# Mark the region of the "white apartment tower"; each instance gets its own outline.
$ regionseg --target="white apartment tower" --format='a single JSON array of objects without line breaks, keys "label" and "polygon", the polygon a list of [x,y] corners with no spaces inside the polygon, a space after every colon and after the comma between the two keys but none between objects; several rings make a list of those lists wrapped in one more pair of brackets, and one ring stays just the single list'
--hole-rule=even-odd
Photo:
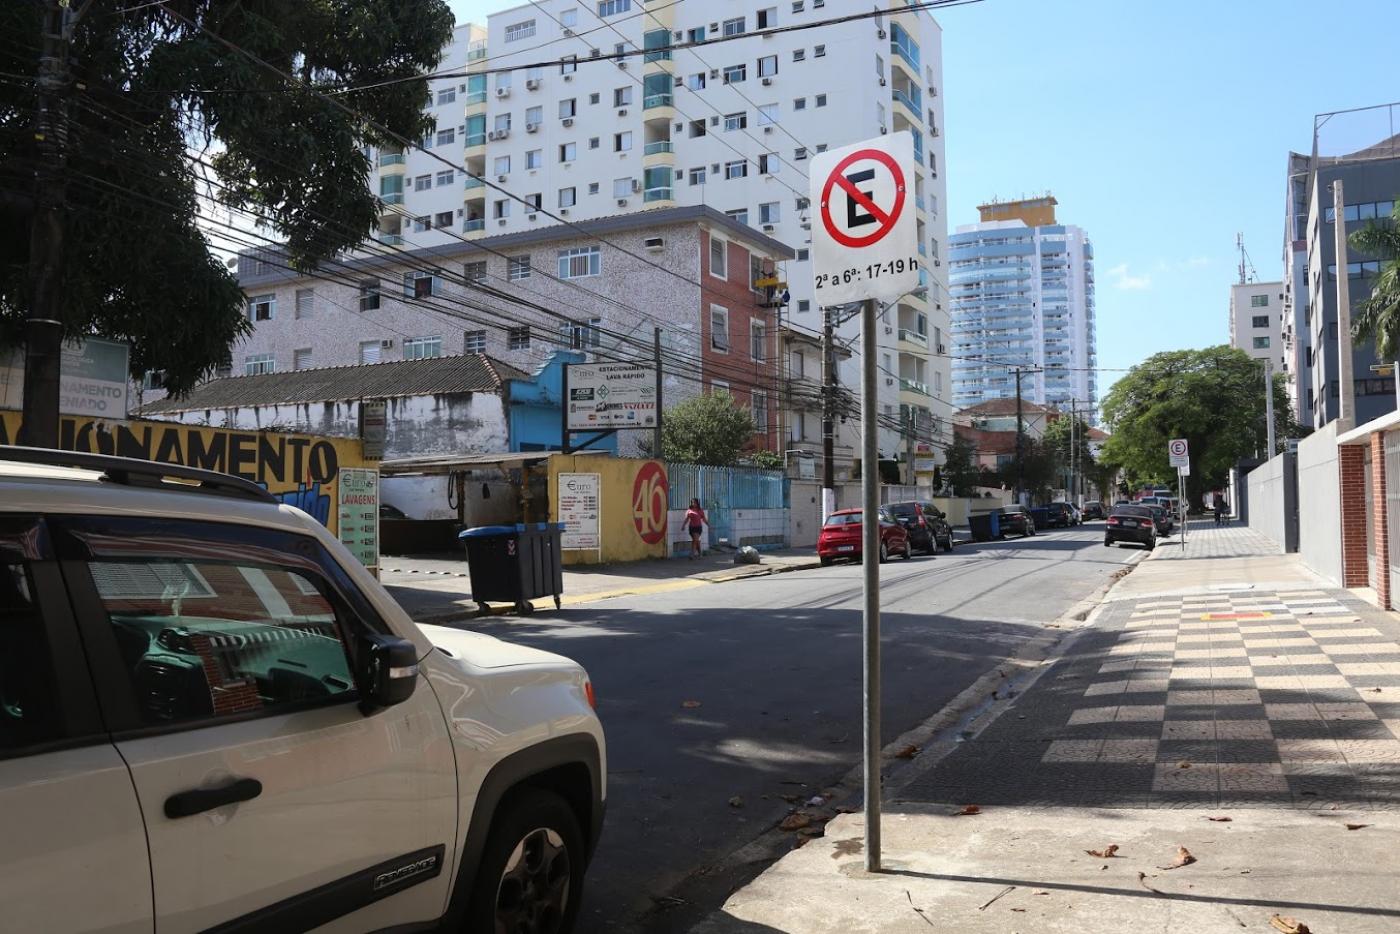
[{"label": "white apartment tower", "polygon": [[1232,346],[1259,360],[1273,359],[1274,373],[1287,373],[1287,357],[1281,334],[1284,299],[1284,285],[1281,281],[1232,284],[1230,292],[1230,337]]},{"label": "white apartment tower", "polygon": [[[440,70],[466,69],[469,77],[432,80],[436,132],[432,149],[466,171],[449,183],[446,167],[423,153],[378,153],[379,191],[403,202],[387,206],[378,237],[413,247],[531,230],[566,221],[704,203],[795,249],[782,274],[792,294],[784,325],[809,334],[822,331],[822,313],[813,306],[807,168],[814,153],[898,130],[912,131],[919,164],[913,187],[927,288],[888,307],[880,332],[881,405],[889,423],[916,417],[922,430],[950,440],[951,381],[947,357],[939,354],[949,331],[943,256],[946,238],[941,49],[941,29],[929,13],[909,10],[903,0],[880,0],[889,13],[870,19],[774,34],[764,32],[872,10],[859,0],[651,4],[635,0],[538,0],[489,16],[486,27],[460,26]],[[842,382],[858,386],[859,357],[842,364]],[[665,45],[719,38],[734,40],[692,49],[664,50]],[[885,457],[902,448],[897,431],[886,430],[881,445]],[[854,337],[858,319],[842,325],[842,338]],[[603,56],[630,51],[645,53],[611,61]]]}]

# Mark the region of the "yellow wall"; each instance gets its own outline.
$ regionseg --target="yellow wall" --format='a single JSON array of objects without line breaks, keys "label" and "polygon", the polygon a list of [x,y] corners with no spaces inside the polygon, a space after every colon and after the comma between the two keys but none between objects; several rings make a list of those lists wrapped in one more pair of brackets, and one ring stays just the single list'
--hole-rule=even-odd
[{"label": "yellow wall", "polygon": [[[266,431],[238,431],[147,420],[101,421],[87,417],[63,416],[60,423],[60,449],[124,456],[207,469],[239,476],[260,484],[285,503],[301,508],[337,534],[338,470],[345,467],[377,467],[377,462],[364,459],[360,440]],[[0,444],[15,444],[21,420],[20,412],[0,411]]]},{"label": "yellow wall", "polygon": [[[551,521],[559,522],[557,496],[559,473],[595,473],[600,475],[599,532],[601,551],[568,550],[563,552],[563,563],[567,565],[632,561],[666,556],[666,538],[665,519],[667,508],[665,490],[656,491],[654,483],[645,491],[659,497],[661,521],[660,539],[653,544],[644,541],[638,526],[637,512],[644,512],[634,499],[639,474],[650,465],[656,465],[662,478],[666,477],[664,463],[650,460],[617,458],[596,454],[573,455],[555,454],[548,459],[548,472]],[[654,522],[646,527],[654,537],[657,531]],[[655,468],[647,473],[655,478]]]},{"label": "yellow wall", "polygon": [[1052,226],[1057,223],[1055,209],[1057,202],[1053,197],[1048,195],[1044,197],[1014,201],[989,203],[978,206],[981,222],[986,222],[1019,219],[1031,227],[1042,226]]}]

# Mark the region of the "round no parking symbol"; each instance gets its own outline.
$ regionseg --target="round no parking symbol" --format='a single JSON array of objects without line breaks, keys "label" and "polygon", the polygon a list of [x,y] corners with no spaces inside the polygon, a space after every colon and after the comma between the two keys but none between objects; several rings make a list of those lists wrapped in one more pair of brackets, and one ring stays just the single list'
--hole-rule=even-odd
[{"label": "round no parking symbol", "polygon": [[[876,149],[861,149],[844,157],[828,175],[823,187],[820,204],[820,215],[823,226],[832,239],[845,247],[858,248],[871,246],[886,237],[894,228],[904,208],[906,197],[905,175],[896,160],[887,152]],[[844,201],[844,211],[837,206]]]}]

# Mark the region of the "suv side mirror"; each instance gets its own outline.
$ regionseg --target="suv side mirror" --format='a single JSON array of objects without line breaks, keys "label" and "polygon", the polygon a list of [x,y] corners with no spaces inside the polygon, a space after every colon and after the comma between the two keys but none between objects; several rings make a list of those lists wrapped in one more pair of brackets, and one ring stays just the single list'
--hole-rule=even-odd
[{"label": "suv side mirror", "polygon": [[406,701],[414,692],[419,670],[417,648],[410,640],[375,633],[365,639],[358,676],[362,700],[359,707],[366,715],[376,709],[392,706]]}]

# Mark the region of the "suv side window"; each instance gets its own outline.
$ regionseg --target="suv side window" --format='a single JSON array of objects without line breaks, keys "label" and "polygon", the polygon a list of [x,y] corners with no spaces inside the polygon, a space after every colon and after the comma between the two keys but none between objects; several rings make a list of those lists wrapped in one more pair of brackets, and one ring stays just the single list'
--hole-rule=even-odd
[{"label": "suv side window", "polygon": [[41,556],[39,549],[44,533],[37,520],[0,518],[0,756],[60,737],[63,731],[50,647],[40,603],[35,571]]},{"label": "suv side window", "polygon": [[362,608],[352,608],[331,582],[341,573],[314,538],[280,531],[184,520],[93,518],[63,520],[58,541],[71,581],[89,578],[74,587],[74,603],[94,654],[98,677],[115,706],[115,729],[193,726],[222,718],[273,715],[301,707],[351,701],[359,697],[353,671],[354,637],[370,617]]}]

